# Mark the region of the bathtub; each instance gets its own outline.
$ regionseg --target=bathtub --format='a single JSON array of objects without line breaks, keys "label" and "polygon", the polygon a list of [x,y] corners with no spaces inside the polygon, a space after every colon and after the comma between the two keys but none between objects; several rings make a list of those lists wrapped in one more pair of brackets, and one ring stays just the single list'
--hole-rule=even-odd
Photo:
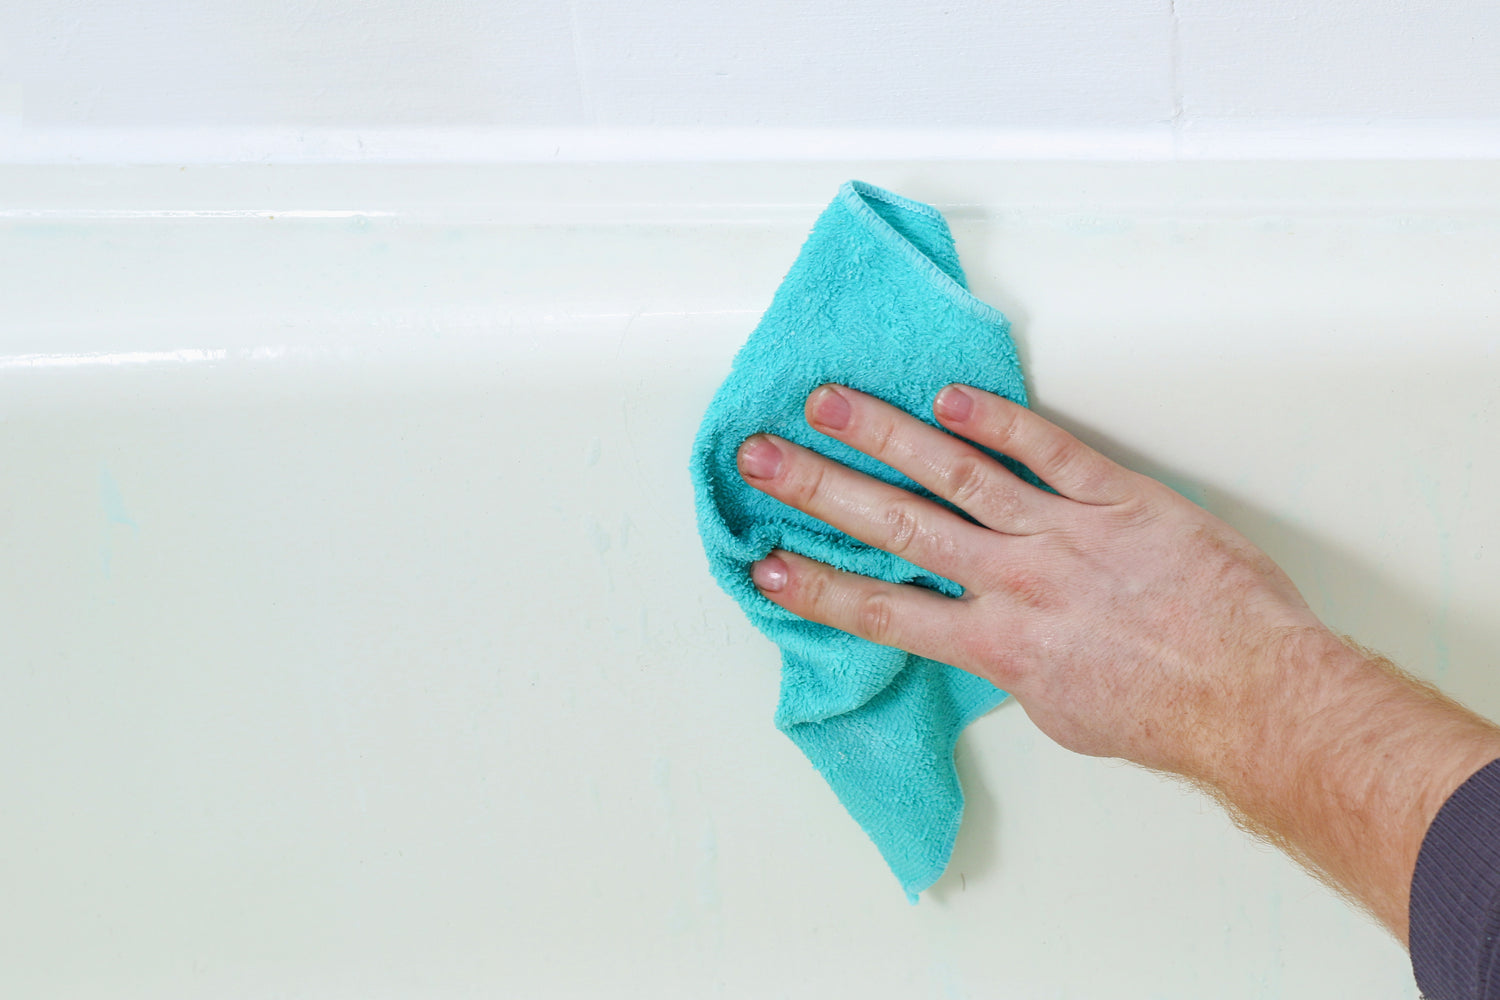
[{"label": "bathtub", "polygon": [[810,164],[0,168],[0,839],[0,993],[13,997],[1017,997],[1414,998],[1406,954],[1378,928],[1191,791],[1141,770],[1058,750],[1010,703],[973,725],[958,746],[969,807],[949,872],[914,908],[808,761],[772,725],[779,657],[709,578],[694,529],[685,463],[698,418],[822,207],[850,176],[938,205],[951,221],[974,291],[1009,314],[1038,411],[1229,520],[1282,564],[1323,618],[1491,716],[1500,715],[1500,465],[1500,173],[1474,163],[826,163]]}]

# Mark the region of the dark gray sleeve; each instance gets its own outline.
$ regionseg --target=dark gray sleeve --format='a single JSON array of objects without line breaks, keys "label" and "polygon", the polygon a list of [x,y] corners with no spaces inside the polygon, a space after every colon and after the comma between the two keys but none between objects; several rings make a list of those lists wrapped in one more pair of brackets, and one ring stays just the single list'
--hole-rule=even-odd
[{"label": "dark gray sleeve", "polygon": [[1500,1000],[1500,759],[1477,771],[1449,797],[1434,819],[1422,842],[1411,885],[1409,945],[1416,982],[1427,1000]]}]

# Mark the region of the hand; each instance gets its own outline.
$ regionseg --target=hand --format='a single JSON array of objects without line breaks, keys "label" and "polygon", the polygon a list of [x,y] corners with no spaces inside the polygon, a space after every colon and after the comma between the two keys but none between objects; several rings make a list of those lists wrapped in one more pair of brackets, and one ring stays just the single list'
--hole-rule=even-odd
[{"label": "hand", "polygon": [[[1122,757],[1153,768],[1205,779],[1242,755],[1254,706],[1265,702],[1288,647],[1306,638],[1330,636],[1280,569],[1235,530],[1161,484],[1119,466],[1023,406],[974,388],[950,386],[937,396],[933,413],[954,438],[869,395],[829,384],[810,395],[805,412],[812,427],[889,465],[972,516],[976,525],[940,505],[863,475],[783,439],[760,435],[746,441],[739,454],[740,469],[749,484],[857,538],[962,585],[961,599],[846,573],[781,550],[753,566],[753,579],[766,598],[802,617],[968,670],[1012,693],[1039,728],[1066,748],[1091,755]],[[1036,489],[960,437],[1021,461],[1059,494]]]},{"label": "hand", "polygon": [[[971,671],[1011,692],[1042,731],[1067,748],[1091,755],[1119,757],[1189,778],[1223,803],[1240,826],[1275,843],[1377,918],[1405,943],[1412,872],[1426,831],[1442,803],[1470,774],[1500,755],[1500,728],[1322,626],[1282,571],[1234,529],[1160,484],[1117,465],[1015,402],[971,388],[949,385],[936,399],[933,412],[952,437],[872,397],[839,386],[822,386],[805,404],[810,426],[896,468],[979,523],[780,439],[756,435],[741,446],[739,466],[749,484],[852,535],[962,585],[962,598],[861,577],[779,550],[752,567],[753,580],[768,599],[806,618]],[[1024,463],[1058,494],[1036,489],[960,437]]]}]

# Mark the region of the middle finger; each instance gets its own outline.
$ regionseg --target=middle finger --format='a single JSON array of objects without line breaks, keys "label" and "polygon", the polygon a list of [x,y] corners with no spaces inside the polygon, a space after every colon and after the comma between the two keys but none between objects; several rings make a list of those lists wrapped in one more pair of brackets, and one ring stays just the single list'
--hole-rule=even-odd
[{"label": "middle finger", "polygon": [[858,472],[787,440],[769,435],[756,435],[744,442],[737,456],[742,476],[752,486],[868,544],[892,553],[932,572],[966,586],[966,568],[988,539],[989,532],[932,502]]},{"label": "middle finger", "polygon": [[974,446],[875,397],[844,387],[825,383],[807,398],[806,413],[810,426],[861,451],[904,474],[994,530],[1017,535],[1033,534],[1046,529],[1059,498],[1030,485]]}]

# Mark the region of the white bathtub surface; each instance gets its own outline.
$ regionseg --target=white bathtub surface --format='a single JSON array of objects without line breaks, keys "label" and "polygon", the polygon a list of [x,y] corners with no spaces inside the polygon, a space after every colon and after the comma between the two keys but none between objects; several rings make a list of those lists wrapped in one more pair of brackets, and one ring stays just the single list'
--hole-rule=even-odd
[{"label": "white bathtub surface", "polygon": [[796,747],[772,728],[778,657],[707,576],[692,521],[686,457],[700,413],[837,183],[858,176],[945,209],[976,292],[1011,314],[1038,409],[1133,467],[1159,476],[1235,524],[1282,562],[1321,614],[1492,716],[1500,713],[1500,470],[1500,174],[1493,165],[822,164],[812,167],[0,168],[0,995],[20,997],[606,997],[1415,998],[1403,950],[1271,849],[1252,844],[1203,799],[1141,770],[1058,751],[1011,705],[978,722],[959,744],[970,808],[949,875],[915,908]]}]

